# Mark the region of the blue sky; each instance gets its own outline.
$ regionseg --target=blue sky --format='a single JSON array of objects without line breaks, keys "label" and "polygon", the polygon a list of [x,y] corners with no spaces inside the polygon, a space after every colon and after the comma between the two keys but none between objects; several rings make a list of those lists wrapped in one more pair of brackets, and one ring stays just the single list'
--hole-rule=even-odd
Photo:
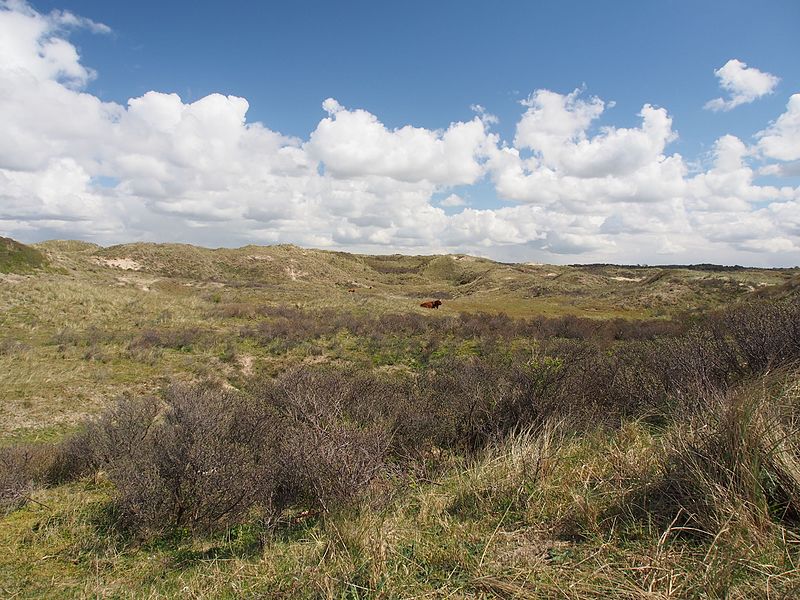
[{"label": "blue sky", "polygon": [[[268,182],[261,202],[256,187],[237,191],[224,182],[179,189],[160,181],[157,193],[132,170],[118,166],[148,152],[116,149],[100,158],[85,156],[88,140],[70,142],[36,166],[46,181],[55,161],[73,160],[94,185],[75,196],[118,185],[112,197],[89,198],[61,224],[32,209],[0,212],[0,229],[27,239],[69,234],[105,242],[180,236],[180,240],[225,245],[279,241],[369,251],[471,251],[501,258],[575,262],[603,259],[635,263],[627,254],[644,251],[650,259],[778,264],[800,262],[800,244],[794,222],[798,181],[793,152],[760,146],[757,136],[785,113],[791,96],[800,92],[800,2],[768,2],[464,2],[154,2],[120,3],[66,0],[0,3],[1,8],[47,23],[37,42],[61,38],[77,49],[76,63],[94,74],[65,83],[63,72],[44,76],[70,90],[122,107],[151,91],[177,94],[186,106],[215,93],[247,99],[246,121],[292,139],[308,155],[306,167],[336,182]],[[686,187],[653,200],[646,191],[624,192],[624,202],[602,185],[622,172],[615,166],[606,174],[593,169],[591,177],[609,197],[604,204],[574,206],[594,190],[586,185],[586,165],[573,183],[567,151],[583,141],[644,127],[640,112],[646,103],[664,111],[672,123],[653,152],[653,165],[678,154]],[[351,148],[371,138],[361,128],[348,139],[344,118],[361,109],[390,133],[410,125],[435,137],[452,125],[475,120],[474,104],[496,118],[484,120],[486,142],[472,157],[482,170],[473,174],[471,164],[455,165],[447,175],[408,171],[412,167],[359,160],[337,164],[333,149]],[[543,108],[520,105],[539,89],[566,97],[577,88],[584,90],[564,106],[573,115],[597,96],[604,108],[575,133],[569,148],[514,141],[525,115]],[[714,72],[733,59],[777,81],[769,90],[727,111],[703,108],[710,99],[729,96]],[[688,180],[711,169],[725,136],[734,136],[744,145],[739,166],[751,170],[745,191],[696,189],[707,183]],[[517,166],[500,168],[502,147],[515,149],[523,160],[538,156],[563,184],[547,199],[507,178]],[[601,226],[636,213],[658,214],[659,224],[631,226],[624,240]],[[262,220],[252,218],[294,198],[302,210]],[[114,202],[119,225],[92,228]],[[362,226],[372,215],[397,209],[390,224]],[[522,164],[526,186],[535,186],[538,165]],[[318,129],[325,117],[342,125],[325,138]],[[317,220],[315,235],[303,236],[299,220]],[[350,191],[363,197],[345,209],[338,198]],[[344,112],[325,113],[321,103],[333,97]],[[455,192],[466,204],[442,207],[439,202]],[[787,223],[791,226],[770,235],[768,218]],[[67,23],[51,11],[66,11],[86,20]],[[386,138],[396,154],[419,151]],[[498,232],[505,224],[527,219],[525,228]],[[236,213],[234,196],[239,194],[252,204]],[[749,215],[773,205],[773,211],[759,213],[757,225],[748,226]],[[792,131],[781,131],[779,143],[793,145]],[[91,139],[103,149],[115,132]],[[156,215],[176,221],[160,231]],[[761,238],[746,239],[746,229],[757,230]],[[220,185],[231,193],[219,205]],[[7,206],[22,202],[7,191]],[[632,158],[644,170],[648,161]],[[280,188],[284,199],[269,196]],[[13,160],[0,166],[12,172]],[[777,235],[783,243],[765,243]],[[367,126],[354,118],[351,127]],[[724,231],[727,221],[737,232]],[[111,32],[97,32],[101,23]]]},{"label": "blue sky", "polygon": [[[410,124],[437,129],[456,119],[469,119],[471,104],[481,104],[500,118],[499,130],[509,136],[519,113],[518,101],[535,89],[544,88],[567,93],[584,84],[590,94],[616,101],[614,124],[634,125],[636,111],[646,102],[668,107],[679,129],[681,152],[699,152],[722,133],[749,136],[782,111],[786,93],[800,90],[800,3],[793,0],[761,3],[728,1],[679,2],[621,1],[610,2],[518,1],[491,3],[466,0],[386,2],[155,2],[144,0],[134,3],[97,1],[33,2],[39,10],[65,9],[111,26],[114,36],[98,36],[84,31],[72,36],[85,61],[100,73],[88,88],[102,98],[123,103],[150,90],[178,93],[187,102],[214,92],[244,96],[250,103],[249,117],[288,135],[308,136],[323,115],[319,105],[328,96],[379,115],[388,127]],[[717,115],[713,120],[702,108],[707,99],[719,95],[713,71],[733,56],[782,78],[776,93],[736,113]]]}]

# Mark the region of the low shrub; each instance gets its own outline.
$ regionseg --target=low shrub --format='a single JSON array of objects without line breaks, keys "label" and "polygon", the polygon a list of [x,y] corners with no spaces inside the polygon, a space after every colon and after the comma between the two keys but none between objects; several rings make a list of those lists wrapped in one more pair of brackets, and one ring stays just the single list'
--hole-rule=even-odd
[{"label": "low shrub", "polygon": [[283,375],[270,385],[262,385],[256,396],[261,404],[271,406],[277,413],[283,434],[279,459],[284,477],[283,485],[294,501],[302,500],[326,511],[349,504],[358,499],[384,468],[390,444],[390,433],[381,414],[366,414],[359,411],[364,402],[364,384],[371,384],[363,377],[348,377],[351,373],[329,370],[294,370]]},{"label": "low shrub", "polygon": [[726,360],[728,369],[740,375],[757,374],[765,371],[775,366],[800,359],[800,304],[793,302],[767,302],[761,301],[738,305],[708,316],[708,328],[716,344],[716,352]]},{"label": "low shrub", "polygon": [[0,340],[0,356],[11,356],[18,355],[29,349],[28,345],[22,342],[7,338]]},{"label": "low shrub", "polygon": [[117,404],[114,414],[101,420],[96,426],[96,460],[117,488],[117,504],[126,523],[140,530],[160,530],[173,527],[185,527],[198,530],[214,529],[236,521],[256,506],[270,508],[276,479],[271,458],[275,434],[274,421],[253,402],[240,395],[207,384],[196,386],[172,386],[167,391],[162,411],[151,399]]},{"label": "low shrub", "polygon": [[30,443],[0,448],[0,512],[8,512],[25,504],[30,498],[31,493],[38,488],[57,484],[75,479],[91,471],[90,455],[81,435],[77,434],[59,443]]},{"label": "low shrub", "polygon": [[187,327],[189,328],[163,329],[148,328],[141,331],[141,333],[130,342],[129,347],[132,352],[137,352],[153,348],[166,348],[178,350],[190,350],[204,343],[207,337],[207,333],[196,327]]},{"label": "low shrub", "polygon": [[25,445],[0,448],[0,512],[7,513],[24,504],[28,499],[29,495],[43,479],[49,463],[49,457],[37,445]]},{"label": "low shrub", "polygon": [[257,314],[267,318],[254,325],[243,328],[240,334],[278,352],[284,352],[306,341],[333,335],[342,330],[354,336],[367,339],[371,348],[382,348],[401,338],[408,344],[414,339],[420,345],[433,336],[455,340],[479,340],[487,347],[516,339],[547,340],[558,338],[590,341],[607,345],[617,341],[648,340],[679,335],[686,330],[686,324],[678,321],[654,320],[601,320],[571,316],[552,318],[514,319],[504,314],[474,313],[463,313],[457,316],[435,316],[419,313],[388,313],[376,315],[366,315],[328,309],[312,311],[285,306],[256,308],[251,305],[228,305],[224,311],[227,315],[252,317]]},{"label": "low shrub", "polygon": [[52,445],[51,459],[43,482],[48,486],[57,485],[78,479],[93,472],[95,465],[93,458],[93,446],[85,428]]}]

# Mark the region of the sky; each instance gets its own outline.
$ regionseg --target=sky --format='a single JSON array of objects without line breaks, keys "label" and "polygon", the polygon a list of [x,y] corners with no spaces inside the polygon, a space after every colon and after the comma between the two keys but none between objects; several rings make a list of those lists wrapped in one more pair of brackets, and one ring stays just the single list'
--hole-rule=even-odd
[{"label": "sky", "polygon": [[459,252],[522,262],[660,264],[708,262],[760,266],[800,265],[800,4],[794,0],[753,3],[733,1],[514,1],[491,3],[463,0],[389,2],[135,2],[0,0],[0,234],[28,242],[54,238],[83,239],[105,245],[136,241],[183,242],[215,247],[281,243],[358,252],[417,254]]}]

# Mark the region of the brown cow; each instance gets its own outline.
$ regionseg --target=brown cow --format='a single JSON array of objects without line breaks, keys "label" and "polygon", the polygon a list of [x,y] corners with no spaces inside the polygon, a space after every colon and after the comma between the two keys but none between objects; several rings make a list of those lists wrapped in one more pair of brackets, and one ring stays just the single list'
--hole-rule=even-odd
[{"label": "brown cow", "polygon": [[443,304],[442,303],[439,299],[432,301],[427,301],[420,304],[421,307],[432,309],[438,309],[438,307]]},{"label": "brown cow", "polygon": [[352,288],[348,289],[348,292],[351,293],[355,293],[356,291],[356,289],[355,288]]}]

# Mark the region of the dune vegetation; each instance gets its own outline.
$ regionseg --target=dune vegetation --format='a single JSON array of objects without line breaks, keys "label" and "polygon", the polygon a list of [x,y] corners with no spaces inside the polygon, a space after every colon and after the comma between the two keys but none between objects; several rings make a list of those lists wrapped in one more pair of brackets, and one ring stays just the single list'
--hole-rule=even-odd
[{"label": "dune vegetation", "polygon": [[8,238],[0,237],[0,273],[22,273],[29,272],[46,266],[46,260],[43,254],[39,251],[31,247]]},{"label": "dune vegetation", "polygon": [[[800,274],[798,270],[725,267],[503,264],[468,256],[366,256],[282,246],[214,250],[181,245],[134,244],[104,248],[92,244],[56,241],[30,247],[42,260],[0,278],[0,524],[0,595],[5,597],[526,598],[788,598],[800,595]],[[441,299],[439,310],[424,309],[420,302]]]}]

